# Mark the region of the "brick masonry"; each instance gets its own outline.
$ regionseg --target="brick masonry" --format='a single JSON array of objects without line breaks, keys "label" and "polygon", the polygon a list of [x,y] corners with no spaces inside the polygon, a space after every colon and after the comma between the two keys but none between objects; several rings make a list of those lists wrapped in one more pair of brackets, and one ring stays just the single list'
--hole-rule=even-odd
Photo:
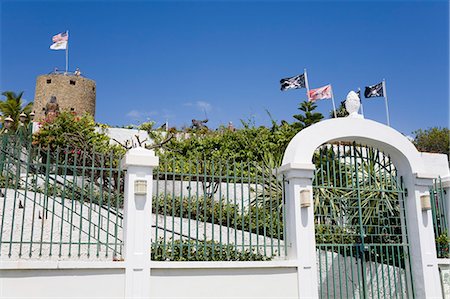
[{"label": "brick masonry", "polygon": [[33,109],[36,115],[35,120],[42,120],[45,116],[45,108],[51,97],[55,95],[60,110],[74,111],[79,114],[87,113],[95,117],[96,93],[96,85],[95,81],[80,76],[60,74],[51,74],[47,75],[42,75],[37,78],[35,96]]}]

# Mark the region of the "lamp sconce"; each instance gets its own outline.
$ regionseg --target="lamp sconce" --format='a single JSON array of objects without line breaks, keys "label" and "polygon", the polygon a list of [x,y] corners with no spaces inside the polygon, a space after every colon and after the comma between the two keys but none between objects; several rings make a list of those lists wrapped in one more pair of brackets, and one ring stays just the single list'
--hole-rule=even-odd
[{"label": "lamp sconce", "polygon": [[420,198],[421,205],[422,211],[432,210],[431,209],[431,204],[430,195],[428,194],[424,195],[421,195]]},{"label": "lamp sconce", "polygon": [[5,118],[4,121],[4,125],[6,129],[12,128],[11,127],[14,121],[10,116],[9,116]]},{"label": "lamp sconce", "polygon": [[145,180],[136,180],[134,184],[134,191],[135,195],[146,195],[147,193],[147,181]]},{"label": "lamp sconce", "polygon": [[305,189],[300,191],[300,204],[301,208],[307,208],[311,206],[310,190]]}]

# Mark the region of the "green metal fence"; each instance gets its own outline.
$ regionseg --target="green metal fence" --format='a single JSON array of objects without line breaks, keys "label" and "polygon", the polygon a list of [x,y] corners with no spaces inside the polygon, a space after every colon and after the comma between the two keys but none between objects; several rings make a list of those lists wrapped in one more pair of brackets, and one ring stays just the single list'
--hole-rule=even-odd
[{"label": "green metal fence", "polygon": [[247,162],[205,160],[187,161],[174,159],[160,161],[160,165],[154,172],[153,210],[155,214],[154,220],[152,260],[265,260],[269,258],[282,257],[286,254],[284,224],[285,213],[284,209],[283,184],[275,170],[269,169],[261,163]]},{"label": "green metal fence", "polygon": [[[102,153],[97,151],[66,148],[46,149],[32,144],[29,139],[14,135],[3,135],[0,140],[0,229],[0,258],[51,258],[60,259],[79,258],[122,259],[123,186],[125,173],[120,167],[120,156],[113,153]],[[154,172],[152,247],[152,260],[266,260],[287,255],[284,245],[284,210],[283,183],[276,172],[260,163],[225,161],[207,161],[203,159],[198,161],[163,160]]]},{"label": "green metal fence", "polygon": [[402,186],[401,178],[397,177],[396,170],[389,157],[376,149],[354,144],[328,144],[319,148],[314,157],[316,171],[313,183],[319,287],[320,298],[414,298],[409,261],[409,247],[405,222],[405,210],[404,205],[405,191]]},{"label": "green metal fence", "polygon": [[71,257],[86,258],[120,258],[122,254],[122,220],[121,207],[123,203],[123,173],[118,162],[120,158],[111,153],[98,153],[95,149],[85,150],[66,148],[46,149],[34,146],[25,139],[14,136],[3,135],[1,140],[0,151],[0,185],[1,189],[0,206],[0,258],[38,258],[42,257],[62,259]]},{"label": "green metal fence", "polygon": [[449,252],[450,240],[448,233],[448,220],[447,215],[449,208],[445,200],[445,191],[443,187],[442,188],[441,178],[437,178],[434,182],[430,189],[430,195],[432,211],[433,219],[434,231],[436,239],[437,258],[449,258],[450,256]]}]

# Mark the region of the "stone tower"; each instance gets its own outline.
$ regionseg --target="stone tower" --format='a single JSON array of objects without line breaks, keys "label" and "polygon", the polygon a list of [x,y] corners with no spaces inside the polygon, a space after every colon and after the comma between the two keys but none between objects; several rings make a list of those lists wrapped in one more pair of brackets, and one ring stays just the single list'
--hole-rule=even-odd
[{"label": "stone tower", "polygon": [[96,85],[95,81],[86,78],[79,75],[75,75],[70,73],[60,74],[62,73],[53,73],[46,75],[42,75],[37,78],[35,96],[33,109],[35,113],[35,120],[42,120],[48,112],[55,109],[73,111],[79,114],[87,113],[95,117],[96,93]]}]

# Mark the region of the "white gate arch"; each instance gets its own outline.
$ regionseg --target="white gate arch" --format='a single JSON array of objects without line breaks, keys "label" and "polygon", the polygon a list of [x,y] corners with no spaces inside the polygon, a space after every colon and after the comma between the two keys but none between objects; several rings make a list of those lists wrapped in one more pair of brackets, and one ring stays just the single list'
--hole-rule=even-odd
[{"label": "white gate arch", "polygon": [[298,288],[299,298],[318,298],[318,289],[314,226],[314,209],[312,205],[312,180],[315,168],[312,160],[315,150],[324,143],[341,141],[358,143],[377,148],[390,156],[397,170],[398,175],[403,177],[405,187],[408,191],[405,200],[405,207],[407,211],[406,222],[410,244],[410,256],[415,298],[442,298],[431,211],[427,210],[422,211],[420,197],[424,195],[429,195],[428,187],[432,185],[432,180],[438,176],[449,177],[449,169],[446,155],[423,153],[419,152],[415,147],[404,135],[392,128],[377,122],[360,118],[347,117],[326,120],[315,124],[299,132],[291,141],[286,149],[280,171],[288,182],[286,189],[286,208],[287,214],[286,233],[289,247],[287,256],[296,264],[298,271]]}]

